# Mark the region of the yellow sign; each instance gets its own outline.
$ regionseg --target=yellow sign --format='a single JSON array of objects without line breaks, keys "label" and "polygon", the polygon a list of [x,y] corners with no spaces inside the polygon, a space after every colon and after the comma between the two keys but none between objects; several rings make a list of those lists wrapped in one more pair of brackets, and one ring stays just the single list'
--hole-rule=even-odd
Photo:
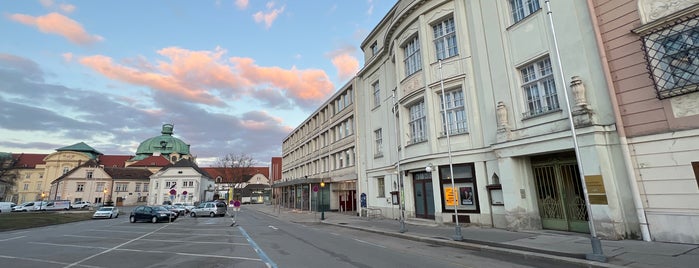
[{"label": "yellow sign", "polygon": [[606,205],[608,204],[607,195],[593,194],[588,195],[588,196],[590,203],[591,204],[602,205]]},{"label": "yellow sign", "polygon": [[605,194],[606,192],[604,185],[603,178],[601,175],[591,175],[589,176],[585,176],[585,183],[589,194]]},{"label": "yellow sign", "polygon": [[444,194],[447,207],[448,206],[455,206],[456,203],[457,205],[458,199],[458,195],[455,193],[457,193],[454,188],[449,187],[445,187],[444,190]]}]

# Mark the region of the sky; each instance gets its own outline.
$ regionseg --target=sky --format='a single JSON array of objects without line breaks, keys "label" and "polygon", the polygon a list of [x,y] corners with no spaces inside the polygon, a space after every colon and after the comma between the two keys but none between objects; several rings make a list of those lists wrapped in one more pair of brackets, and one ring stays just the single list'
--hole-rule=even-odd
[{"label": "sky", "polygon": [[307,0],[285,1],[229,0],[122,0],[118,1],[2,0],[0,6],[0,152],[49,154],[62,147],[84,142],[106,155],[134,155],[140,142],[159,135],[163,124],[174,124],[174,136],[187,143],[200,166],[215,166],[216,160],[228,154],[251,156],[259,166],[269,165],[272,157],[281,156],[281,144],[284,138],[352,77],[364,64],[360,44],[397,1],[393,0]]}]

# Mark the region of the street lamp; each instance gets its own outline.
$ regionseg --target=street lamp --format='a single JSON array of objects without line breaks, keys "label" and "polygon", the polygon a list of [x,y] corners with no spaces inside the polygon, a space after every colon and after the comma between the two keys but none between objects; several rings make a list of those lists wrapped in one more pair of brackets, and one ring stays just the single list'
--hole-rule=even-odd
[{"label": "street lamp", "polygon": [[450,121],[447,116],[446,103],[446,98],[444,90],[444,81],[442,71],[442,59],[439,59],[440,82],[441,92],[442,111],[444,120],[445,132],[447,140],[448,156],[449,162],[450,176],[452,189],[452,193],[454,196],[454,204],[455,226],[455,234],[452,238],[456,241],[460,241],[463,240],[459,223],[457,206],[455,189],[453,166],[452,161],[452,157],[450,137]]},{"label": "street lamp", "polygon": [[323,190],[325,186],[325,184],[323,180],[322,179],[320,184],[321,190],[320,200],[321,206],[321,221],[324,220],[325,220],[324,214],[323,197]]},{"label": "street lamp", "polygon": [[103,190],[103,198],[102,200],[104,206],[106,203],[106,195],[108,191],[106,188],[104,189]]},{"label": "street lamp", "polygon": [[43,191],[41,194],[40,208],[38,209],[41,210],[43,209],[44,198],[45,200],[46,195]]}]

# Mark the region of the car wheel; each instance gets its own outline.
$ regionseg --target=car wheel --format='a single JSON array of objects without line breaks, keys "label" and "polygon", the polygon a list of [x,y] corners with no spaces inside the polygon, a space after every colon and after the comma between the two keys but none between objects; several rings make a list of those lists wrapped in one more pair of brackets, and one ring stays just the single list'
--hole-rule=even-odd
[{"label": "car wheel", "polygon": [[151,222],[153,223],[157,223],[158,222],[158,218],[154,216],[153,218],[152,216]]},{"label": "car wheel", "polygon": [[135,217],[134,216],[130,216],[129,222],[130,221],[131,223],[135,223]]},{"label": "car wheel", "polygon": [[210,215],[210,217],[214,217],[217,215],[213,212],[211,212]]},{"label": "car wheel", "polygon": [[119,214],[116,214],[115,217],[115,218],[119,218],[118,217]]},{"label": "car wheel", "polygon": [[196,213],[195,212],[191,212],[190,215],[192,217],[196,217]]}]

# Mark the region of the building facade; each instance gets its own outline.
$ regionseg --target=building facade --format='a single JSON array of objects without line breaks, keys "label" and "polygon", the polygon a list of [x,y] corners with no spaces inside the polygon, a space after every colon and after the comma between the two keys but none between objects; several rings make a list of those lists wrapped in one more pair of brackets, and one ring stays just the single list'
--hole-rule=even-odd
[{"label": "building facade", "polygon": [[[404,1],[398,2],[362,43],[366,63],[356,77],[358,130],[359,182],[368,207],[380,211],[384,216],[429,219],[439,223],[460,223],[516,230],[547,229],[587,233],[593,223],[598,237],[613,239],[640,236],[639,227],[617,129],[614,114],[594,37],[591,21],[585,1],[556,1],[551,4],[551,17],[544,9],[544,1]],[[556,49],[549,18],[553,21],[560,46]],[[575,137],[571,129],[571,122],[575,127]]]},{"label": "building facade", "polygon": [[273,187],[279,196],[279,203],[285,207],[306,210],[341,211],[351,213],[358,211],[358,196],[356,144],[355,92],[352,80],[342,87],[299,126],[290,133],[282,142],[282,160],[281,175],[282,179],[274,182]]},{"label": "building facade", "polygon": [[607,85],[613,100],[623,146],[634,182],[629,190],[636,191],[638,212],[646,240],[699,244],[699,153],[699,51],[699,0],[672,1],[666,0],[608,1],[596,0],[588,2],[599,50],[602,56]]},{"label": "building facade", "polygon": [[173,164],[167,166],[150,176],[149,205],[161,205],[167,202],[172,203],[180,203],[193,204],[214,199],[215,187],[215,181],[205,171],[200,168],[191,159],[183,158]]}]

